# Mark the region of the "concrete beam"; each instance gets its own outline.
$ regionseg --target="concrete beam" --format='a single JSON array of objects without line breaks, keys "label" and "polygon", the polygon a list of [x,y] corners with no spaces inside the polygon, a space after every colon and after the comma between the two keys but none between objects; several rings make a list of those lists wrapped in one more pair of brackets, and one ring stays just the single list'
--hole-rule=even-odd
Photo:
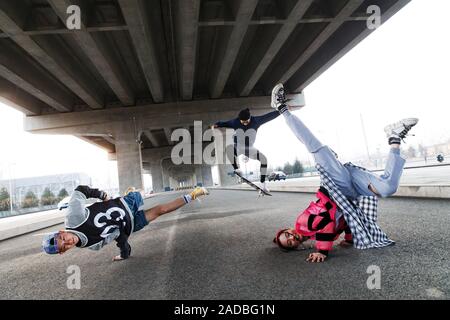
[{"label": "concrete beam", "polygon": [[103,100],[93,88],[90,81],[80,74],[78,67],[72,64],[67,60],[64,60],[64,55],[59,54],[59,60],[55,59],[30,36],[23,34],[23,22],[26,11],[22,8],[18,6],[24,3],[13,1],[0,1],[0,29],[4,32],[9,35],[11,39],[21,47],[39,63],[51,73],[68,88],[78,96],[92,108],[97,109],[103,108]]},{"label": "concrete beam", "polygon": [[172,130],[169,128],[165,127],[164,130],[165,135],[169,145],[173,145],[174,143],[171,139]]},{"label": "concrete beam", "polygon": [[[95,125],[83,125],[70,127],[50,128],[37,131],[32,132],[36,134],[61,135],[85,135],[90,136],[101,135],[101,136],[105,135],[109,135],[114,131],[114,127],[118,122],[110,122],[112,123],[107,123],[99,125],[93,124]],[[24,126],[26,126],[27,121],[25,117],[24,122]]]},{"label": "concrete beam", "polygon": [[[110,52],[113,52],[108,47],[106,42],[99,38],[94,39],[92,35],[85,31],[83,32],[79,32],[73,33],[73,38],[86,54],[96,68],[99,73],[110,87],[121,102],[126,106],[133,105],[134,103],[134,95],[122,74],[118,63],[115,62]],[[79,1],[73,0],[47,0],[61,20],[65,22],[67,18],[66,9],[72,5],[80,5]],[[86,30],[86,25],[83,21],[82,26],[82,30]],[[81,7],[82,12],[88,12],[87,8]]]},{"label": "concrete beam", "polygon": [[[38,27],[33,29],[21,30],[17,30],[17,32],[11,33],[0,33],[0,38],[8,38],[14,36],[31,36],[54,35],[61,35],[73,33],[80,32],[80,30],[72,30],[65,28],[61,28],[59,24],[51,27],[40,28]],[[98,25],[86,27],[85,31],[90,33],[99,32],[127,31],[129,30],[128,26],[121,23],[102,23]]]},{"label": "concrete beam", "polygon": [[110,143],[110,144],[115,145],[116,141],[112,136],[108,135],[102,135],[103,139]]},{"label": "concrete beam", "polygon": [[159,147],[160,145],[155,136],[150,130],[144,130],[143,133],[150,141],[154,147]]},{"label": "concrete beam", "polygon": [[[198,24],[199,27],[207,27],[228,26],[233,27],[237,25],[237,21],[223,20],[213,20],[209,21],[200,21]],[[253,20],[249,21],[248,25],[281,25],[291,22],[287,19],[261,19],[259,20]],[[297,24],[323,23],[327,23],[332,22],[334,18],[329,18],[323,17],[321,18],[304,18],[297,20]],[[346,21],[363,21],[367,20],[367,16],[347,17]]]},{"label": "concrete beam", "polygon": [[200,8],[200,0],[185,0],[181,1],[177,1],[177,24],[178,44],[180,72],[180,85],[182,98],[185,100],[191,100],[193,95],[194,77],[194,73],[196,66],[198,28],[197,26],[199,18]]},{"label": "concrete beam", "polygon": [[118,0],[125,20],[128,26],[130,34],[149,88],[154,101],[158,103],[164,101],[164,96],[161,73],[156,56],[156,53],[154,41],[150,24],[149,19],[146,13],[145,1],[141,0]]},{"label": "concrete beam", "polygon": [[223,47],[218,51],[221,56],[216,59],[216,63],[211,80],[211,89],[210,89],[212,98],[217,98],[221,96],[224,88],[231,72],[233,66],[246,33],[253,14],[259,0],[242,0],[240,4],[236,17],[236,21],[233,29],[228,39],[224,39]]},{"label": "concrete beam", "polygon": [[[289,82],[290,88],[295,88],[294,92],[300,92],[316,79],[335,63],[357,45],[364,39],[377,29],[373,29],[365,28],[363,32],[334,54],[332,58],[327,61],[326,63],[322,63],[313,74],[306,79],[297,79],[296,80],[294,76]],[[388,9],[382,12],[381,21],[382,24],[388,20],[412,0],[399,0],[392,6]],[[364,18],[365,21],[368,18]]]},{"label": "concrete beam", "polygon": [[109,143],[113,145],[114,145],[116,141],[112,135],[113,134],[86,134],[86,136],[91,137],[99,137],[103,139]]},{"label": "concrete beam", "polygon": [[179,100],[180,92],[179,84],[180,80],[179,69],[180,65],[179,60],[176,41],[177,27],[174,22],[174,8],[173,1],[150,0],[149,2],[152,3],[156,1],[160,3],[161,11],[161,25],[163,29],[163,33],[162,36],[166,39],[170,39],[165,43],[166,51],[165,56],[167,60],[166,74],[163,75],[166,83],[168,83],[168,88],[165,95],[169,101],[175,101]]},{"label": "concrete beam", "polygon": [[172,147],[162,147],[158,148],[142,149],[141,152],[143,161],[152,164],[160,164],[161,159],[166,159],[171,157],[171,155]]},{"label": "concrete beam", "polygon": [[44,103],[8,81],[0,77],[0,102],[10,106],[22,112],[27,116],[33,116],[40,115],[43,109],[50,108],[49,106]]},{"label": "concrete beam", "polygon": [[262,76],[279,51],[292,33],[297,25],[299,20],[304,16],[313,1],[314,0],[298,0],[295,6],[292,10],[285,24],[283,25],[268,49],[261,60],[253,64],[249,64],[246,70],[243,71],[242,81],[239,85],[238,88],[240,96],[248,96],[258,81]]},{"label": "concrete beam", "polygon": [[290,67],[287,71],[283,72],[283,74],[276,83],[285,83],[303,66],[306,61],[308,61],[317,50],[336,32],[336,30],[344,24],[347,18],[353,14],[362,4],[365,0],[349,0],[348,2],[341,10],[331,23],[326,26],[324,30],[320,33],[305,51],[301,55]]},{"label": "concrete beam", "polygon": [[115,148],[114,144],[110,144],[107,140],[102,138],[103,140],[102,142],[92,138],[85,136],[76,136],[77,138],[102,149],[106,151],[108,151],[108,153],[115,153]]},{"label": "concrete beam", "polygon": [[0,40],[0,45],[4,50],[0,50],[0,75],[7,80],[44,102],[58,111],[63,112],[68,112],[72,110],[73,100],[57,83],[44,72],[37,67],[32,59],[22,54],[17,47],[10,45],[10,41]]},{"label": "concrete beam", "polygon": [[[128,107],[116,108],[105,110],[96,110],[80,112],[73,112],[66,114],[55,114],[32,117],[27,117],[25,121],[25,130],[31,132],[36,132],[42,130],[59,129],[84,126],[88,125],[96,127],[113,122],[120,122],[134,117],[141,120],[146,129],[158,129],[166,127],[178,127],[182,124],[188,124],[192,125],[194,120],[200,120],[209,121],[209,125],[221,119],[222,116],[231,117],[235,117],[238,111],[245,107],[249,107],[255,115],[261,114],[272,110],[270,107],[270,97],[248,97],[244,98],[218,99],[213,104],[210,100],[192,101],[162,104],[155,108],[151,105],[147,105],[135,107]],[[165,110],[162,114],[160,110]]]},{"label": "concrete beam", "polygon": [[[56,114],[26,117],[24,124],[25,130],[31,132],[39,134],[81,135],[85,134],[90,135],[98,134],[105,135],[110,135],[116,125],[129,120],[134,117],[140,120],[137,126],[137,130],[158,130],[165,127],[188,127],[193,125],[194,121],[203,121],[203,130],[219,120],[231,119],[236,117],[239,110],[247,106],[251,109],[253,115],[258,116],[273,110],[268,106],[270,100],[266,97],[250,97],[252,98],[228,99],[224,99],[223,104],[211,106],[211,102],[198,103],[197,106],[201,106],[201,109],[191,108],[192,101],[181,104],[175,104],[177,108],[186,105],[185,109],[177,109],[170,113],[162,115],[158,112],[155,114],[151,108],[135,107],[123,108],[130,111],[132,114],[122,114],[116,109],[112,109],[105,115],[83,112],[63,114]],[[304,98],[302,94],[288,95],[289,103],[295,110],[304,105]],[[228,102],[230,100],[240,100],[240,103]],[[183,110],[186,112],[183,116],[179,116]]]}]

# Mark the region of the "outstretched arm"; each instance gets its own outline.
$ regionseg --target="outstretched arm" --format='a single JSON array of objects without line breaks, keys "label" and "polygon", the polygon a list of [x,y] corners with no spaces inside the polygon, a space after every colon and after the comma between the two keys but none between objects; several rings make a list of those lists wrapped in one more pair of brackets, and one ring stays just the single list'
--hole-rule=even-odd
[{"label": "outstretched arm", "polygon": [[233,120],[224,121],[220,121],[216,122],[213,126],[215,128],[235,128],[235,119],[231,119]]},{"label": "outstretched arm", "polygon": [[261,116],[258,116],[254,117],[254,121],[258,122],[259,125],[262,125],[277,118],[281,114],[277,111],[272,111],[274,112],[271,112]]},{"label": "outstretched arm", "polygon": [[98,189],[91,188],[87,186],[81,185],[80,185],[74,190],[77,191],[78,191],[82,193],[86,196],[87,199],[92,198],[96,198],[104,201],[108,199],[107,193]]}]

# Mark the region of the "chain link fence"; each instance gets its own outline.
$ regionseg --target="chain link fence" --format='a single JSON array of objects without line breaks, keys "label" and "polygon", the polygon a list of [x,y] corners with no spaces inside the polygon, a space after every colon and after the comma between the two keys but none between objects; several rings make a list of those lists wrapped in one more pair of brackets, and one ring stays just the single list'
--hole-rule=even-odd
[{"label": "chain link fence", "polygon": [[30,178],[12,179],[14,178],[0,180],[0,218],[49,210],[56,209],[59,201],[70,195],[74,189],[80,184],[91,185],[91,180],[89,176],[81,173],[74,173],[72,174],[64,174]]}]

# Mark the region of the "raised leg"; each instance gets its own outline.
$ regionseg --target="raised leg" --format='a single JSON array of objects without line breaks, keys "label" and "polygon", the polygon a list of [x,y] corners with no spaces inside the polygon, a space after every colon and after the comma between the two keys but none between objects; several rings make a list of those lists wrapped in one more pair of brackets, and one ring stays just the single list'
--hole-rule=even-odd
[{"label": "raised leg", "polygon": [[184,199],[185,198],[179,198],[168,203],[156,206],[150,209],[145,211],[145,216],[148,222],[150,222],[154,220],[160,216],[174,211],[186,205],[187,204]]},{"label": "raised leg", "polygon": [[248,158],[253,159],[260,161],[260,169],[261,177],[260,179],[261,183],[264,183],[266,179],[267,173],[267,165],[268,167],[267,157],[257,149],[254,147],[249,147],[247,150],[246,154],[245,154]]},{"label": "raised leg", "polygon": [[202,196],[208,195],[209,193],[207,189],[202,187],[197,187],[190,193],[180,198],[174,200],[170,202],[156,206],[150,209],[145,211],[145,216],[148,222],[150,222],[154,220],[160,216],[174,211],[184,206],[194,200]]},{"label": "raised leg", "polygon": [[386,165],[385,170],[383,175],[379,176],[372,173],[368,173],[369,175],[370,184],[372,185],[378,195],[382,197],[386,197],[390,196],[396,192],[398,188],[403,171],[405,160],[401,157],[399,148],[391,148]]},{"label": "raised leg", "polygon": [[304,124],[299,118],[288,111],[284,111],[283,114],[287,124],[298,139],[305,145],[307,149],[314,157],[316,163],[323,167],[325,171],[329,174],[331,178],[341,190],[344,195],[351,197],[355,197],[357,194],[352,184],[352,179],[350,173],[336,157],[335,153],[327,146],[321,143]]},{"label": "raised leg", "polygon": [[226,153],[228,161],[230,161],[230,162],[235,170],[239,169],[238,164],[237,157],[240,155],[237,150],[236,145],[232,144],[234,145],[228,145],[226,148]]}]

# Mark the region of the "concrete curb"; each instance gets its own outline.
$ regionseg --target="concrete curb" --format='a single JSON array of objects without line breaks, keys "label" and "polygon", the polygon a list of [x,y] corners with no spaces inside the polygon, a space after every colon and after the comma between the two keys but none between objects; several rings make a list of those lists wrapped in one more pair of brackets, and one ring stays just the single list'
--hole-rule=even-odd
[{"label": "concrete curb", "polygon": [[[404,185],[400,186],[396,193],[393,197],[401,197],[422,198],[445,199],[450,199],[450,185],[439,186],[437,185]],[[269,186],[271,192],[287,192],[310,193],[315,193],[320,185],[302,186],[294,186]],[[218,187],[214,189],[229,190],[235,190],[254,191],[254,189],[245,185],[240,186]]]},{"label": "concrete curb", "polygon": [[28,214],[21,216],[15,216],[8,218],[4,218],[0,220],[0,241],[12,238],[18,236],[46,228],[63,223],[65,218],[60,211],[56,210],[51,210],[53,211],[35,213],[33,214]]}]

